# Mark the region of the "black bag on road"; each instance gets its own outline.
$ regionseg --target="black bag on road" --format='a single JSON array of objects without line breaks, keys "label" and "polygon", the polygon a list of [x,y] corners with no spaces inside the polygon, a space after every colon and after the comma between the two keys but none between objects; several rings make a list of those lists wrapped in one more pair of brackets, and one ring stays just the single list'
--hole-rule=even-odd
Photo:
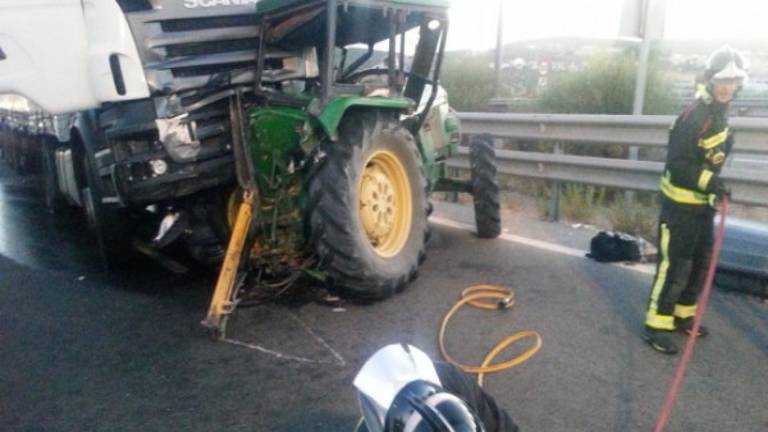
[{"label": "black bag on road", "polygon": [[590,251],[586,256],[600,262],[640,261],[641,257],[640,248],[636,239],[627,235],[621,235],[616,233],[601,231],[596,236],[591,239],[590,247]]}]

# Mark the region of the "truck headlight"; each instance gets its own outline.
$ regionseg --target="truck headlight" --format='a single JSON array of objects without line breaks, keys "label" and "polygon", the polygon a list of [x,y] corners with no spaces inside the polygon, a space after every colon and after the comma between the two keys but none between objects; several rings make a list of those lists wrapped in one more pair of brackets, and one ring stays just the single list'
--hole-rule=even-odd
[{"label": "truck headlight", "polygon": [[153,173],[158,176],[166,174],[168,171],[168,163],[161,159],[154,160],[150,161],[150,165]]}]

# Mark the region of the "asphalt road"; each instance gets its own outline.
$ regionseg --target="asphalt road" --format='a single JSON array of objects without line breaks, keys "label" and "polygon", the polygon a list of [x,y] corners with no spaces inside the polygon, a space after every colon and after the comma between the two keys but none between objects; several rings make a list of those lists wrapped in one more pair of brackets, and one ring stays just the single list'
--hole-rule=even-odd
[{"label": "asphalt road", "polygon": [[[419,279],[404,293],[374,305],[341,304],[341,308],[330,307],[293,295],[292,301],[239,310],[231,322],[228,336],[237,343],[211,342],[198,324],[206,309],[215,276],[199,271],[183,276],[171,275],[151,261],[140,258],[119,274],[104,274],[77,214],[49,215],[41,207],[33,180],[15,178],[0,171],[0,431],[352,431],[359,416],[351,379],[368,356],[386,343],[409,342],[436,356],[438,322],[466,285],[494,283],[515,287],[518,304],[509,312],[460,311],[448,331],[449,349],[457,359],[476,363],[495,342],[511,332],[530,329],[541,333],[544,347],[532,360],[514,369],[486,377],[486,387],[505,406],[524,431],[649,431],[656,418],[678,358],[656,354],[640,340],[644,307],[651,276],[635,270],[600,264],[559,251],[508,240],[478,240],[468,231],[437,223]],[[768,305],[754,298],[716,291],[705,321],[714,334],[699,343],[667,431],[768,431]],[[510,233],[582,248],[589,234],[566,226],[511,217],[506,220]],[[438,217],[460,221],[472,215],[465,209],[440,206]]]}]

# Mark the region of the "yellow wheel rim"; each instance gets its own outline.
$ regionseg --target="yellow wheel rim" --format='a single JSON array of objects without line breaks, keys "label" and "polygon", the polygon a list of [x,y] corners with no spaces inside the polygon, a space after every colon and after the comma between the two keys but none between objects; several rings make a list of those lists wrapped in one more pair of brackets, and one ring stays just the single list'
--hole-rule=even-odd
[{"label": "yellow wheel rim", "polygon": [[234,228],[235,222],[238,212],[243,196],[243,190],[239,187],[235,187],[229,194],[226,204],[226,212],[227,224],[230,230]]},{"label": "yellow wheel rim", "polygon": [[365,165],[359,184],[359,212],[364,231],[372,247],[379,256],[389,258],[398,254],[404,247],[409,235],[413,211],[410,183],[407,174],[403,165],[395,154],[386,150],[380,150],[371,155]]}]

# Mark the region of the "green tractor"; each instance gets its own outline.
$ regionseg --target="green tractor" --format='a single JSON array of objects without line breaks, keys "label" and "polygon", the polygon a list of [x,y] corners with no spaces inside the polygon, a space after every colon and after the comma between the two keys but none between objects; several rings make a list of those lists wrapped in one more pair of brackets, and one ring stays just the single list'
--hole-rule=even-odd
[{"label": "green tractor", "polygon": [[[394,295],[414,279],[425,256],[425,246],[429,236],[430,193],[437,191],[466,192],[474,194],[478,236],[492,238],[500,234],[499,207],[494,148],[489,138],[473,141],[470,153],[472,180],[460,181],[448,178],[445,160],[457,154],[461,138],[459,122],[438,82],[448,29],[447,0],[263,0],[258,3],[256,17],[260,33],[254,87],[237,89],[229,99],[238,185],[226,200],[226,224],[232,236],[205,325],[221,330],[224,318],[237,303],[236,282],[241,259],[272,279],[271,286],[281,286],[295,280],[297,274],[309,273],[322,279],[343,294],[375,300]],[[296,54],[282,57],[279,52]]]}]

